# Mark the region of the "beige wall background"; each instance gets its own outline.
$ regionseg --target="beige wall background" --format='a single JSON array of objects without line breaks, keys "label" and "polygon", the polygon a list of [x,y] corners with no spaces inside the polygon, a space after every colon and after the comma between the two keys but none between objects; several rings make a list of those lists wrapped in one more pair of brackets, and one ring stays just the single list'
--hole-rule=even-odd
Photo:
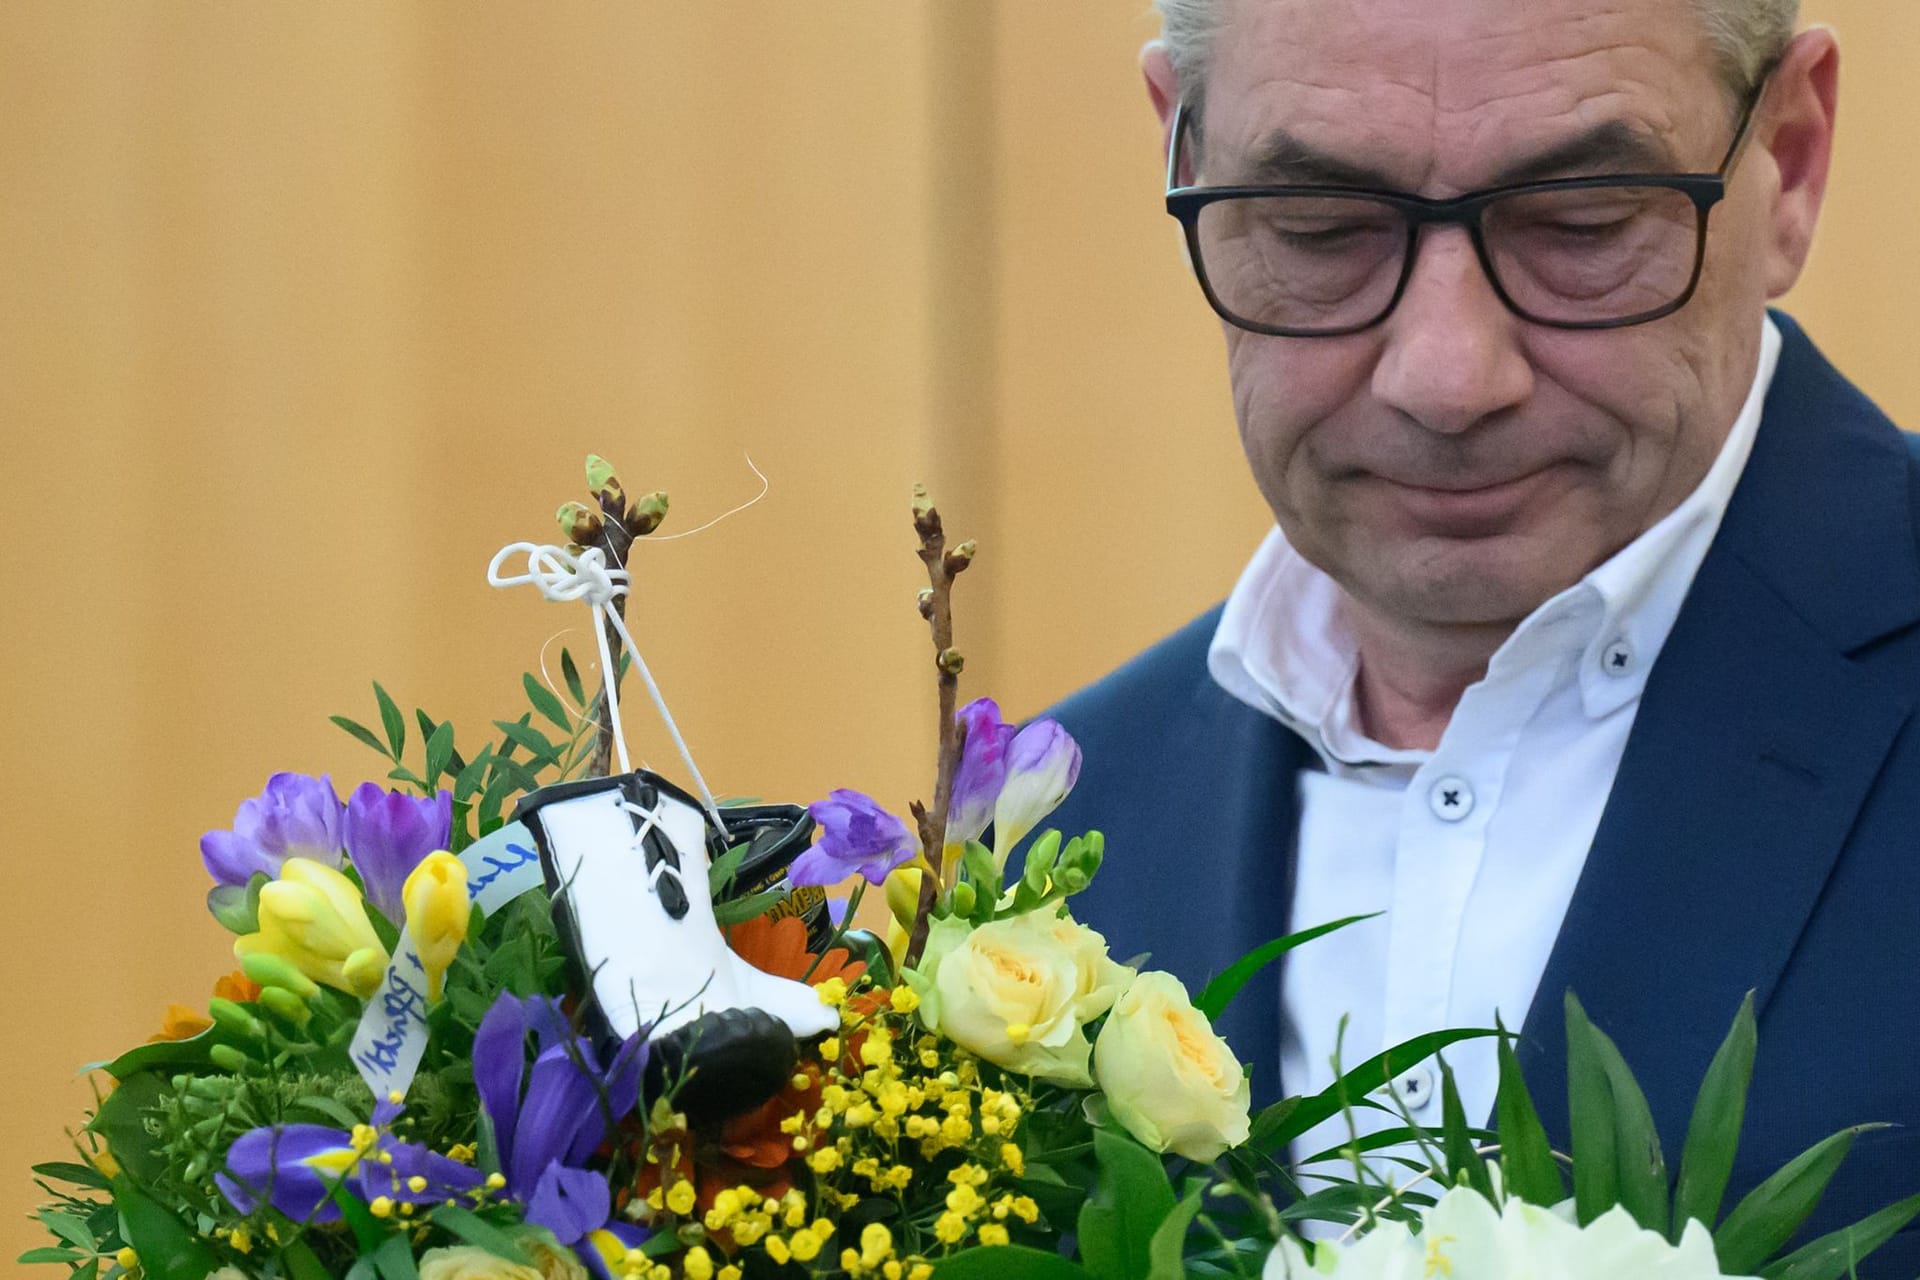
[{"label": "beige wall background", "polygon": [[[73,1069],[148,1035],[167,1001],[199,1004],[227,962],[227,938],[204,914],[196,841],[279,768],[330,772],[343,795],[377,763],[325,718],[372,713],[367,680],[475,729],[516,707],[518,678],[556,633],[590,647],[582,616],[485,586],[486,559],[508,540],[545,538],[590,449],[612,456],[635,488],[667,487],[684,530],[758,492],[747,455],[771,478],[770,495],[745,515],[637,558],[636,631],[717,788],[801,800],[850,784],[900,804],[927,789],[933,721],[906,499],[913,480],[929,480],[955,528],[984,546],[961,591],[968,688],[1029,714],[1223,596],[1266,521],[1237,456],[1213,321],[1180,266],[1133,56],[1153,28],[1143,0],[525,5],[14,0],[0,11],[0,780],[5,800],[6,1089],[0,1092],[0,1252],[33,1244],[27,1163],[57,1157],[87,1095]],[[1910,137],[1920,106],[1920,8],[1906,0],[1819,0],[1807,15],[1840,26],[1848,58],[1838,175],[1815,266],[1792,305],[1856,379],[1908,424],[1920,423],[1911,300],[1920,290],[1920,169]],[[665,758],[663,735],[637,711],[629,730],[636,754]]]}]

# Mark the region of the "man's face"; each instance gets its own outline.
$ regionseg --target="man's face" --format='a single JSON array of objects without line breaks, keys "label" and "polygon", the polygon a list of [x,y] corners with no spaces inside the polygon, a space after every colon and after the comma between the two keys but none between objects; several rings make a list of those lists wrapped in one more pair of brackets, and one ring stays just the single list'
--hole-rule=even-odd
[{"label": "man's face", "polygon": [[[1696,297],[1672,317],[1628,329],[1583,332],[1548,329],[1514,317],[1495,295],[1462,228],[1427,229],[1406,294],[1384,324],[1351,337],[1280,339],[1226,327],[1231,377],[1243,444],[1258,483],[1292,546],[1339,581],[1361,608],[1409,626],[1512,625],[1658,521],[1696,486],[1716,455],[1750,387],[1767,289],[1768,205],[1778,177],[1762,147],[1751,147],[1734,174],[1727,202],[1713,211],[1706,268]],[[1654,149],[1658,172],[1711,172],[1733,141],[1734,115],[1691,5],[1668,0],[1222,0],[1224,23],[1207,80],[1199,179],[1203,185],[1301,180],[1248,167],[1282,136],[1388,188],[1440,198],[1493,185],[1528,161],[1610,125],[1622,125]],[[1546,177],[1619,170],[1619,160],[1598,152]]]}]

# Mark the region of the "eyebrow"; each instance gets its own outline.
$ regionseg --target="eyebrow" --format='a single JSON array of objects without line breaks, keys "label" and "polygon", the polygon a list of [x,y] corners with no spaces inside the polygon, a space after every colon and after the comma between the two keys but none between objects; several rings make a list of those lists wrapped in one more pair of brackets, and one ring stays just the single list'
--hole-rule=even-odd
[{"label": "eyebrow", "polygon": [[[1620,121],[1609,121],[1510,162],[1494,174],[1487,186],[1500,187],[1572,175],[1677,172],[1672,154],[1659,138]],[[1249,156],[1247,182],[1397,189],[1393,176],[1380,169],[1333,155],[1282,129],[1271,132]]]}]

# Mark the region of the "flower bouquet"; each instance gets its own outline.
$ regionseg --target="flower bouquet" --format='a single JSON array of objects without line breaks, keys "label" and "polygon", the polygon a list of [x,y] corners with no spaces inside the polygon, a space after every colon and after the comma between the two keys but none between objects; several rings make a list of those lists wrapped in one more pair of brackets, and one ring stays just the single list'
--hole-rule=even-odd
[{"label": "flower bouquet", "polygon": [[[384,760],[385,774],[340,800],[330,779],[280,773],[201,844],[211,915],[233,934],[237,971],[217,981],[205,1010],[171,1008],[160,1035],[111,1061],[72,1160],[35,1166],[52,1243],[23,1255],[90,1280],[324,1280],[775,1280],[1177,1280],[1181,1277],[1744,1275],[1831,1280],[1920,1212],[1917,1196],[1779,1258],[1852,1143],[1852,1130],[1819,1145],[1722,1214],[1755,1043],[1752,1009],[1743,1009],[1704,1082],[1676,1179],[1669,1179],[1644,1099],[1614,1045],[1568,1001],[1572,1152],[1552,1151],[1502,1030],[1427,1035],[1344,1072],[1327,1091],[1252,1111],[1245,1069],[1210,1024],[1255,971],[1344,921],[1263,947],[1192,995],[1173,975],[1118,961],[1108,939],[1073,918],[1071,901],[1102,869],[1104,838],[1044,828],[1079,773],[1080,749],[1057,723],[1007,724],[989,699],[959,706],[952,589],[973,558],[921,492],[913,509],[941,715],[933,799],[902,817],[845,789],[808,807],[721,801],[706,787],[625,624],[627,550],[666,518],[665,494],[633,498],[599,458],[586,470],[592,500],[559,509],[565,546],[508,546],[489,577],[592,610],[600,680],[591,693],[572,654],[562,652],[559,685],[524,675],[525,709],[476,742],[421,710],[411,717],[376,683],[377,727],[334,719]],[[1498,1136],[1472,1127],[1442,1060],[1443,1126],[1429,1133],[1410,1119],[1344,1146],[1353,1171],[1308,1193],[1287,1163],[1288,1144],[1331,1118],[1394,1104],[1388,1080],[1461,1039],[1499,1035]],[[620,689],[629,674],[642,682],[680,749],[690,789],[630,764],[620,732]],[[859,927],[867,887],[885,888],[878,932]]]}]

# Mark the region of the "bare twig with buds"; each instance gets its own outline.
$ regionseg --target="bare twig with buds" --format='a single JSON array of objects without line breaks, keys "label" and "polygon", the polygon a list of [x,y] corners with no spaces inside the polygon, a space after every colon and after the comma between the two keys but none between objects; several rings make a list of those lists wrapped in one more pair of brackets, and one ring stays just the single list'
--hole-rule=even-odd
[{"label": "bare twig with buds", "polygon": [[[592,546],[601,549],[609,569],[624,569],[634,540],[654,532],[664,521],[668,508],[668,494],[659,490],[631,503],[611,464],[597,455],[589,455],[586,466],[588,486],[598,504],[598,511],[581,502],[568,502],[559,509],[556,519],[575,552]],[[610,618],[605,627],[613,669],[601,672],[601,688],[595,703],[594,718],[598,727],[594,749],[588,764],[588,776],[607,776],[611,770],[614,730],[608,710],[609,688],[617,694],[623,645]],[[628,595],[622,593],[612,600],[611,606],[624,622]]]},{"label": "bare twig with buds", "polygon": [[954,778],[963,748],[962,731],[956,717],[958,678],[965,661],[953,643],[951,601],[954,579],[971,564],[977,546],[970,540],[948,549],[943,524],[923,485],[914,486],[913,523],[921,543],[918,554],[927,570],[930,585],[918,594],[919,611],[929,623],[935,654],[939,698],[938,764],[932,809],[916,801],[911,807],[931,874],[923,874],[916,920],[903,963],[909,967],[917,961],[925,945],[933,905],[944,881],[943,849]]}]

